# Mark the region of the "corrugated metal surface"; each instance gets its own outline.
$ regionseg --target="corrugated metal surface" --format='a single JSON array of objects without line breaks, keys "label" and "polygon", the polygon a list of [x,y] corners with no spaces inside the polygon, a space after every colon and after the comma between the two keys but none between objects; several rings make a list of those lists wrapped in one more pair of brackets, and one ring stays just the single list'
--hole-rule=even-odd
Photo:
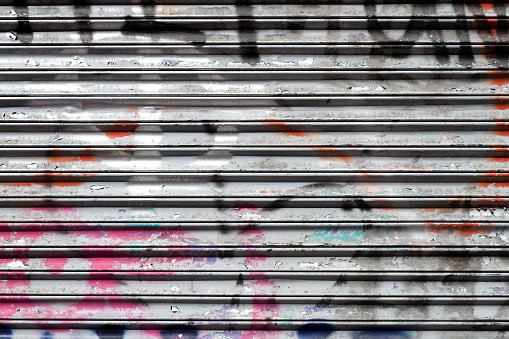
[{"label": "corrugated metal surface", "polygon": [[0,0],[0,162],[0,338],[418,338],[509,337],[504,331],[509,323],[509,268],[507,223],[509,216],[509,142],[508,5],[505,1],[482,2],[470,1],[403,3],[378,1],[318,1],[304,5],[299,1],[124,1],[83,0],[78,3],[22,0],[11,2]]}]

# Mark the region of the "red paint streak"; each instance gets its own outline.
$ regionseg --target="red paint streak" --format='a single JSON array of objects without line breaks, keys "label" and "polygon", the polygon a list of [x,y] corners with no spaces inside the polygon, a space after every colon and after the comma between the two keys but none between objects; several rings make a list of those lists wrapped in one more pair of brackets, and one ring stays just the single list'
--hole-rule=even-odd
[{"label": "red paint streak", "polygon": [[487,12],[489,11],[493,11],[494,9],[494,5],[491,3],[481,3],[480,5],[483,10]]},{"label": "red paint streak", "polygon": [[[66,162],[97,162],[101,161],[97,159],[93,156],[79,155],[80,156],[71,157],[67,157],[51,156],[50,155],[49,160],[53,162],[61,162],[59,163]],[[57,151],[61,151],[61,149],[55,148],[57,149],[52,149],[53,152]],[[91,149],[86,149],[83,151],[88,152],[86,151],[91,151]]]},{"label": "red paint streak", "polygon": [[508,137],[509,135],[509,130],[507,130],[507,125],[508,127],[509,123],[503,122],[497,122],[496,124],[497,126],[501,126],[499,130],[492,132],[494,134],[500,136]]},{"label": "red paint streak", "polygon": [[502,86],[507,85],[509,84],[509,80],[508,73],[507,71],[491,71],[490,74],[494,75],[494,77],[490,79],[490,84],[498,86]]},{"label": "red paint streak", "polygon": [[67,212],[76,212],[79,210],[76,208],[58,207],[48,207],[50,208],[44,207],[46,208],[31,208],[32,211],[41,211],[50,212],[54,212],[58,211],[58,212],[62,211]]},{"label": "red paint streak", "polygon": [[489,202],[506,202],[509,200],[506,198],[478,198],[474,200],[476,201]]},{"label": "red paint streak", "polygon": [[128,109],[127,112],[127,113],[134,114],[135,117],[138,117],[139,113],[139,108],[130,108],[132,109]]},{"label": "red paint streak", "polygon": [[452,211],[448,208],[429,208],[420,210],[422,213],[433,213],[443,212],[447,212]]},{"label": "red paint streak", "polygon": [[502,102],[494,105],[494,108],[498,110],[504,110],[509,109],[509,103],[508,98],[504,97],[495,97],[494,99]]},{"label": "red paint streak", "polygon": [[509,188],[509,182],[507,183],[483,183],[476,185],[479,187],[486,188],[490,187],[497,188]]},{"label": "red paint streak", "polygon": [[476,223],[463,223],[461,224],[439,224],[441,225],[427,224],[430,225],[427,230],[429,234],[430,233],[440,234],[447,233],[454,233],[458,234],[462,236],[472,236],[482,234],[488,234],[492,232],[486,229],[482,226]]},{"label": "red paint streak", "polygon": [[136,129],[139,125],[138,123],[115,123],[105,132],[104,132],[106,136],[110,139],[113,139],[121,137],[125,137],[130,136],[134,134]]},{"label": "red paint streak", "polygon": [[97,162],[101,160],[97,160],[95,157],[91,156],[86,156],[66,157],[59,157],[53,156],[55,157],[49,157],[49,160],[53,162]]},{"label": "red paint streak", "polygon": [[0,183],[1,186],[5,186],[20,187],[29,187],[35,184],[39,184],[37,183]]},{"label": "red paint streak", "polygon": [[323,152],[328,152],[329,156],[325,157],[321,156],[320,158],[324,160],[333,161],[353,162],[353,158],[344,156],[340,151],[332,148],[312,148],[316,151]]},{"label": "red paint streak", "polygon": [[[282,122],[268,122],[265,124],[273,126],[281,126],[280,130],[285,134],[288,135],[300,137],[311,136],[315,135],[312,133],[302,132],[286,123]],[[270,120],[272,119],[267,119],[264,121]]]},{"label": "red paint streak", "polygon": [[95,176],[98,174],[94,173],[81,173],[77,174],[61,173],[44,173],[40,174],[36,174],[33,176],[40,177],[61,177],[65,176],[78,177],[86,177]]},{"label": "red paint streak", "polygon": [[45,182],[35,182],[32,184],[41,185],[48,185],[62,187],[74,187],[79,186],[85,184],[85,182],[79,181],[71,181],[67,182],[63,181],[54,181],[50,180],[51,178],[70,177],[68,176],[75,177],[88,177],[98,175],[94,173],[85,173],[77,175],[71,175],[64,173],[44,173],[42,174],[35,174],[36,177],[46,178],[48,180]]},{"label": "red paint streak", "polygon": [[502,163],[509,162],[509,158],[491,158],[487,160],[491,162],[495,162]]},{"label": "red paint streak", "polygon": [[483,176],[496,177],[509,177],[509,174],[507,173],[485,173],[487,174],[483,174]]},{"label": "red paint streak", "polygon": [[79,186],[85,184],[84,182],[62,182],[52,181],[49,181],[45,182],[27,182],[5,183],[0,183],[1,186],[22,187],[30,187],[34,185],[50,186],[65,187],[74,187]]},{"label": "red paint streak", "polygon": [[493,35],[493,37],[497,37],[498,35],[498,31],[497,27],[498,23],[498,19],[488,19],[487,22],[491,29],[491,35]]}]

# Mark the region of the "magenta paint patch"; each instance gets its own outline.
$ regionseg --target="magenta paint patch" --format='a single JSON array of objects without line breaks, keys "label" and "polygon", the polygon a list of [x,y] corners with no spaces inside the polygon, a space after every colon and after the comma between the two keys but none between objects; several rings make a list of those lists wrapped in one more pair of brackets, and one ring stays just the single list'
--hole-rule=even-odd
[{"label": "magenta paint patch", "polygon": [[[62,271],[64,267],[67,263],[68,262],[68,258],[46,258],[44,261],[45,266],[50,270],[57,271]],[[60,272],[52,272],[52,274],[57,274]]]},{"label": "magenta paint patch", "polygon": [[234,202],[233,207],[239,211],[247,209],[248,210],[257,211],[259,208],[255,205],[251,203],[246,202],[241,200],[236,200],[238,201]]}]

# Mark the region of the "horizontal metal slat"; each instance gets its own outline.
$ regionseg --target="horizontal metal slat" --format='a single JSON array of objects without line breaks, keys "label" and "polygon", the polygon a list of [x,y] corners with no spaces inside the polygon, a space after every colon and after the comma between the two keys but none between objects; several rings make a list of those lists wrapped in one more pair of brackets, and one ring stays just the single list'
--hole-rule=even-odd
[{"label": "horizontal metal slat", "polygon": [[348,172],[352,173],[379,172],[387,173],[396,172],[442,172],[455,173],[508,172],[507,150],[503,148],[490,149],[484,148],[360,148],[233,148],[135,148],[129,147],[121,149],[77,149],[25,148],[2,148],[4,157],[0,158],[0,172],[52,173],[65,172],[81,173],[120,172],[125,173],[131,171],[138,173],[156,172],[173,173],[190,172],[219,173],[236,171],[243,172],[283,172],[288,171],[301,173],[306,171],[321,172]]},{"label": "horizontal metal slat", "polygon": [[[63,31],[43,32],[39,31],[19,32],[14,32],[9,35],[0,36],[0,45],[32,44],[37,45],[90,44],[116,44],[139,45],[152,43],[156,45],[173,44],[192,44],[196,45],[209,44],[224,44],[235,45],[247,43],[255,46],[259,44],[295,44],[295,40],[300,43],[321,45],[326,44],[361,44],[378,45],[389,44],[448,45],[463,44],[482,45],[505,44],[509,43],[509,38],[504,35],[498,36],[494,34],[486,27],[482,30],[466,30],[459,33],[452,28],[448,30],[441,30],[439,34],[433,35],[425,34],[421,31],[413,31],[409,38],[404,29],[388,29],[382,34],[365,29],[340,30],[305,30],[265,29],[242,31],[241,26],[239,30],[192,30],[183,32],[170,26],[156,29],[148,27],[142,32],[94,31]],[[429,30],[434,28],[431,24]]]},{"label": "horizontal metal slat", "polygon": [[[145,106],[105,104],[71,103],[67,105],[45,105],[36,101],[24,102],[14,107],[15,102],[0,107],[0,120],[2,124],[15,124],[36,122],[40,125],[51,123],[56,126],[79,121],[81,125],[92,124],[99,126],[109,122],[114,123],[130,121],[132,123],[151,123],[166,124],[175,122],[186,123],[201,123],[205,126],[220,123],[251,122],[282,122],[291,124],[295,122],[320,123],[326,125],[332,122],[350,122],[366,126],[363,122],[402,122],[413,123],[417,128],[419,124],[429,123],[442,124],[446,122],[454,122],[464,126],[466,122],[474,126],[481,122],[503,122],[509,119],[507,113],[509,98],[500,97],[499,100],[493,99],[492,103],[455,105],[415,105],[387,106],[381,105],[377,106],[373,101],[371,105],[355,106],[307,107],[303,106],[263,107],[207,107],[152,105]],[[30,128],[29,124],[23,126]]]},{"label": "horizontal metal slat", "polygon": [[[360,68],[367,69],[375,68],[388,70],[392,69],[425,70],[464,70],[462,57],[454,54],[453,50],[446,60],[437,60],[437,56],[429,55],[408,55],[405,59],[394,55],[376,55],[376,49],[372,49],[371,54],[344,55],[346,51],[342,51],[340,55],[336,54],[323,55],[318,53],[308,54],[283,54],[284,50],[277,54],[267,54],[261,48],[258,58],[253,59],[225,50],[217,49],[215,54],[208,53],[204,55],[195,55],[206,53],[200,50],[183,52],[179,54],[169,50],[162,56],[149,51],[139,55],[112,51],[105,55],[91,49],[86,55],[81,50],[61,51],[59,55],[51,49],[41,51],[13,50],[9,54],[9,49],[0,52],[1,70],[30,70],[34,76],[40,71],[59,70],[87,71],[92,69],[101,70],[184,70],[203,69],[227,71],[246,70],[293,70],[324,69],[329,71],[342,69],[353,70]],[[485,54],[473,50],[471,70],[497,70],[504,65],[497,59]]]},{"label": "horizontal metal slat", "polygon": [[36,81],[0,82],[0,96],[6,97],[15,96],[31,97],[44,96],[66,96],[70,94],[79,93],[83,96],[102,96],[106,95],[119,96],[127,94],[135,96],[178,96],[182,97],[201,96],[222,96],[227,95],[233,98],[245,96],[302,96],[317,95],[322,96],[375,95],[380,97],[405,94],[410,95],[419,95],[440,96],[447,95],[474,96],[478,95],[493,96],[505,95],[509,94],[509,85],[506,79],[489,81],[445,79],[417,80],[325,80],[293,81],[289,80],[225,81],[163,81],[151,83],[144,83],[134,78],[128,81],[76,81]]},{"label": "horizontal metal slat", "polygon": [[51,248],[60,246],[75,247],[119,246],[124,247],[135,246],[156,247],[160,246],[179,247],[193,246],[198,247],[206,245],[212,248],[234,247],[241,248],[248,245],[255,248],[271,246],[300,246],[305,248],[351,246],[420,246],[424,247],[463,246],[473,247],[480,246],[505,246],[507,241],[506,228],[503,221],[495,222],[403,222],[317,222],[271,223],[250,221],[246,222],[212,223],[131,222],[127,221],[100,223],[80,222],[76,221],[71,223],[48,222],[13,222],[0,224],[0,244],[6,248],[27,248],[38,247]]},{"label": "horizontal metal slat", "polygon": [[166,5],[166,4],[147,6],[119,4],[114,6],[105,4],[76,7],[72,6],[40,6],[30,5],[23,8],[16,6],[0,6],[0,19],[6,19],[19,18],[23,19],[64,18],[144,18],[148,17],[161,18],[175,17],[180,18],[197,17],[202,18],[218,16],[226,18],[267,17],[271,18],[290,17],[323,18],[342,18],[363,17],[374,14],[378,17],[384,18],[397,17],[450,17],[454,18],[484,16],[491,17],[503,17],[508,14],[507,6],[498,3],[481,5],[473,3],[467,3],[460,6],[447,3],[435,3],[433,7],[420,3],[402,5],[389,3],[372,5],[356,4],[316,4],[312,5],[292,4],[273,4],[236,6],[227,4],[215,5],[186,5],[182,4],[174,5]]},{"label": "horizontal metal slat", "polygon": [[[473,208],[462,207],[470,205],[468,201],[450,202],[449,207],[428,205],[420,208],[397,208],[391,204],[386,207],[369,207],[360,202],[361,206],[356,208],[355,201],[351,202],[336,203],[341,207],[311,208],[313,209],[285,207],[272,210],[255,207],[243,208],[235,208],[232,203],[217,202],[218,208],[206,207],[196,203],[194,207],[151,207],[149,201],[145,202],[145,207],[124,207],[122,203],[115,202],[111,203],[112,207],[97,207],[100,202],[91,202],[89,207],[82,207],[69,201],[61,208],[63,204],[44,200],[25,208],[19,207],[20,203],[0,208],[3,222],[108,222],[120,221],[139,222],[166,222],[171,220],[175,222],[242,222],[246,223],[255,222],[297,222],[305,220],[312,220],[316,222],[385,222],[389,220],[404,220],[410,222],[481,222],[504,221],[509,218],[505,203],[497,203],[489,200],[479,203]],[[267,201],[266,205],[280,205],[281,203],[277,200]],[[23,203],[29,206],[30,200]]]},{"label": "horizontal metal slat", "polygon": [[[34,32],[52,32],[56,34],[63,31],[86,31],[80,35],[86,39],[93,35],[89,32],[121,31],[124,35],[136,35],[141,36],[146,32],[154,33],[154,31],[179,33],[184,32],[193,32],[202,33],[208,31],[230,30],[260,32],[271,29],[292,31],[319,30],[337,31],[344,30],[410,30],[413,34],[413,38],[419,38],[418,30],[429,30],[440,28],[442,34],[437,34],[439,40],[444,31],[460,29],[466,31],[470,30],[480,32],[488,40],[497,34],[489,35],[487,34],[498,27],[507,27],[508,21],[507,17],[502,16],[494,18],[439,18],[435,17],[415,18],[381,18],[377,17],[365,18],[298,18],[230,18],[220,16],[195,19],[191,18],[159,18],[155,19],[139,18],[75,18],[71,19],[63,18],[44,18],[0,19],[0,30],[11,31],[22,40],[26,39],[25,32],[13,32],[20,28],[20,21]],[[375,38],[377,35],[370,32]],[[408,39],[407,34],[403,37]],[[384,37],[381,33],[379,37]]]}]

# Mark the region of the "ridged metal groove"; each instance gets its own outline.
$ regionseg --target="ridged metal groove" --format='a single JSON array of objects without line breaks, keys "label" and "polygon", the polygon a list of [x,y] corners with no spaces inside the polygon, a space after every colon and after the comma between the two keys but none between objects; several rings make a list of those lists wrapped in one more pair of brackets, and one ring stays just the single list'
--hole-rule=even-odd
[{"label": "ridged metal groove", "polygon": [[0,338],[351,338],[509,338],[509,246],[507,224],[509,217],[509,6],[506,2],[450,1],[390,3],[383,1],[235,1],[231,0],[119,1],[0,1],[0,167]]}]

